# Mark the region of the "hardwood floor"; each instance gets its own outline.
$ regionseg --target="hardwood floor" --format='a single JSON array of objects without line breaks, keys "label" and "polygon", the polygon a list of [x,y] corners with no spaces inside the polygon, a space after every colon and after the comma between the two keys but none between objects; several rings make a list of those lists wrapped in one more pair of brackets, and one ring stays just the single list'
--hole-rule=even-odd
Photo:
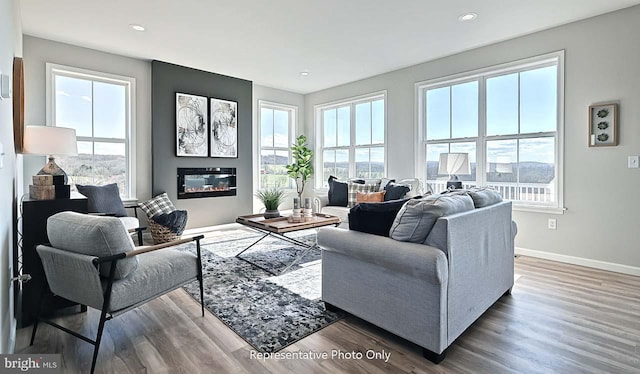
[{"label": "hardwood floor", "polygon": [[[636,373],[640,372],[640,277],[636,277],[520,256],[516,261],[517,279],[511,296],[504,296],[459,338],[450,348],[444,362],[435,365],[423,359],[419,347],[354,317],[348,317],[286,348],[288,352],[306,351],[327,352],[330,358],[311,360],[251,360],[251,347],[210,313],[201,318],[199,305],[182,290],[175,291],[107,323],[98,360],[97,372],[108,373],[337,373],[463,373]],[[16,353],[62,353],[63,373],[86,373],[90,368],[92,346],[47,325],[40,326],[34,347],[27,346],[31,328],[18,330]],[[91,308],[88,313],[60,317],[57,321],[88,334],[95,334],[99,314]],[[332,350],[365,352],[369,350],[391,353],[389,360],[354,360],[331,358]]]}]

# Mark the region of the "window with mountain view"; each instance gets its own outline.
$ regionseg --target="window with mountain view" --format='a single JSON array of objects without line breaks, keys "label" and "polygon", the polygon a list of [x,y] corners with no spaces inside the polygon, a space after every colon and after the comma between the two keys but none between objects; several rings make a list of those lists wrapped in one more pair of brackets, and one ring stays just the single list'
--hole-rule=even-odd
[{"label": "window with mountain view", "polygon": [[287,189],[293,187],[291,178],[288,177],[286,166],[291,163],[291,156],[290,147],[293,142],[293,136],[296,112],[296,107],[281,104],[259,101],[260,113],[260,189],[276,187]]},{"label": "window with mountain view", "polygon": [[57,161],[68,174],[73,188],[78,184],[103,185],[113,183],[117,184],[122,198],[129,198],[133,196],[131,178],[130,162],[131,104],[133,78],[120,77],[55,65],[47,64],[47,68],[50,79],[48,90],[50,106],[50,123],[54,126],[67,127],[75,129],[78,143],[78,155],[57,157]]},{"label": "window with mountain view", "polygon": [[436,192],[446,189],[446,182],[450,176],[438,174],[440,153],[459,152],[468,153],[471,165],[471,175],[458,175],[464,186],[489,186],[498,190],[504,197],[521,205],[546,206],[556,208],[561,207],[562,200],[560,183],[562,177],[560,163],[562,159],[559,135],[561,128],[562,52],[500,67],[436,82],[420,84],[418,92],[420,145],[426,180]]},{"label": "window with mountain view", "polygon": [[316,150],[316,170],[322,170],[322,173],[316,173],[316,187],[327,187],[327,180],[331,174],[340,179],[346,179],[350,177],[365,178],[380,178],[385,176],[385,92],[321,106],[316,109]]}]

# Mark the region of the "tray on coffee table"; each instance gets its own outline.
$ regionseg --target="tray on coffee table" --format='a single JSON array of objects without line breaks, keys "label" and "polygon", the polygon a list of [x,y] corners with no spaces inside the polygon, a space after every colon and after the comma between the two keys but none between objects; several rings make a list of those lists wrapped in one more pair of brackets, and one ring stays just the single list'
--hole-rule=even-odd
[{"label": "tray on coffee table", "polygon": [[236,219],[236,222],[248,226],[279,234],[296,231],[325,226],[336,225],[340,223],[340,217],[320,213],[315,213],[309,221],[301,222],[288,222],[288,217],[281,217],[266,219],[260,214],[241,216]]}]

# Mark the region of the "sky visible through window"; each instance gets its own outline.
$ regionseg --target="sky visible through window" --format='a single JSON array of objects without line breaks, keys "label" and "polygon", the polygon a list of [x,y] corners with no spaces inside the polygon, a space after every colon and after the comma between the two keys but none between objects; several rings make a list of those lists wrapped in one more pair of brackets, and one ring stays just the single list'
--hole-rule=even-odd
[{"label": "sky visible through window", "polygon": [[[487,136],[518,134],[518,120],[520,120],[520,134],[556,131],[557,115],[557,65],[531,70],[486,79],[486,94]],[[428,90],[426,96],[427,140],[473,137],[478,136],[478,82],[474,81],[451,86]],[[520,162],[536,162],[553,164],[555,159],[555,149],[552,138],[537,138],[519,142]],[[507,157],[516,163],[515,142],[499,142],[495,141],[488,148],[488,162],[495,162],[499,156],[502,161]],[[475,162],[475,143],[453,144],[451,151],[470,152],[471,162]],[[432,145],[428,151],[427,160],[437,160],[436,152],[447,151],[445,146]],[[518,111],[518,87],[520,94],[520,107]]]},{"label": "sky visible through window", "polygon": [[125,84],[113,82],[104,82],[82,77],[74,77],[56,73],[54,77],[55,91],[54,126],[75,128],[78,139],[78,156],[70,157],[60,157],[60,162],[70,176],[73,184],[91,184],[102,185],[117,182],[122,196],[128,197],[127,166],[127,110],[128,88]]}]

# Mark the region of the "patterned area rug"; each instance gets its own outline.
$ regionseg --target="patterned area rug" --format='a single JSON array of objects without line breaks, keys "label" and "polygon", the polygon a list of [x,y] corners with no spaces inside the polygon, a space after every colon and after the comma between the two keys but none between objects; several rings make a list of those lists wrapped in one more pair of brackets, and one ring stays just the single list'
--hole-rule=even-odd
[{"label": "patterned area rug", "polygon": [[[227,230],[216,238],[206,238],[201,242],[204,278],[204,291],[205,307],[257,350],[266,353],[275,352],[340,319],[344,315],[327,311],[321,301],[321,253],[317,249],[310,251],[295,265],[284,274],[275,276],[251,264],[234,257],[234,256],[262,236],[245,228]],[[270,236],[242,254],[242,257],[277,274],[299,255],[304,252],[304,248]],[[286,235],[304,242],[315,243],[315,230],[308,230]],[[200,301],[197,281],[183,287],[195,300]],[[195,253],[195,245],[189,244],[181,248]]]}]

